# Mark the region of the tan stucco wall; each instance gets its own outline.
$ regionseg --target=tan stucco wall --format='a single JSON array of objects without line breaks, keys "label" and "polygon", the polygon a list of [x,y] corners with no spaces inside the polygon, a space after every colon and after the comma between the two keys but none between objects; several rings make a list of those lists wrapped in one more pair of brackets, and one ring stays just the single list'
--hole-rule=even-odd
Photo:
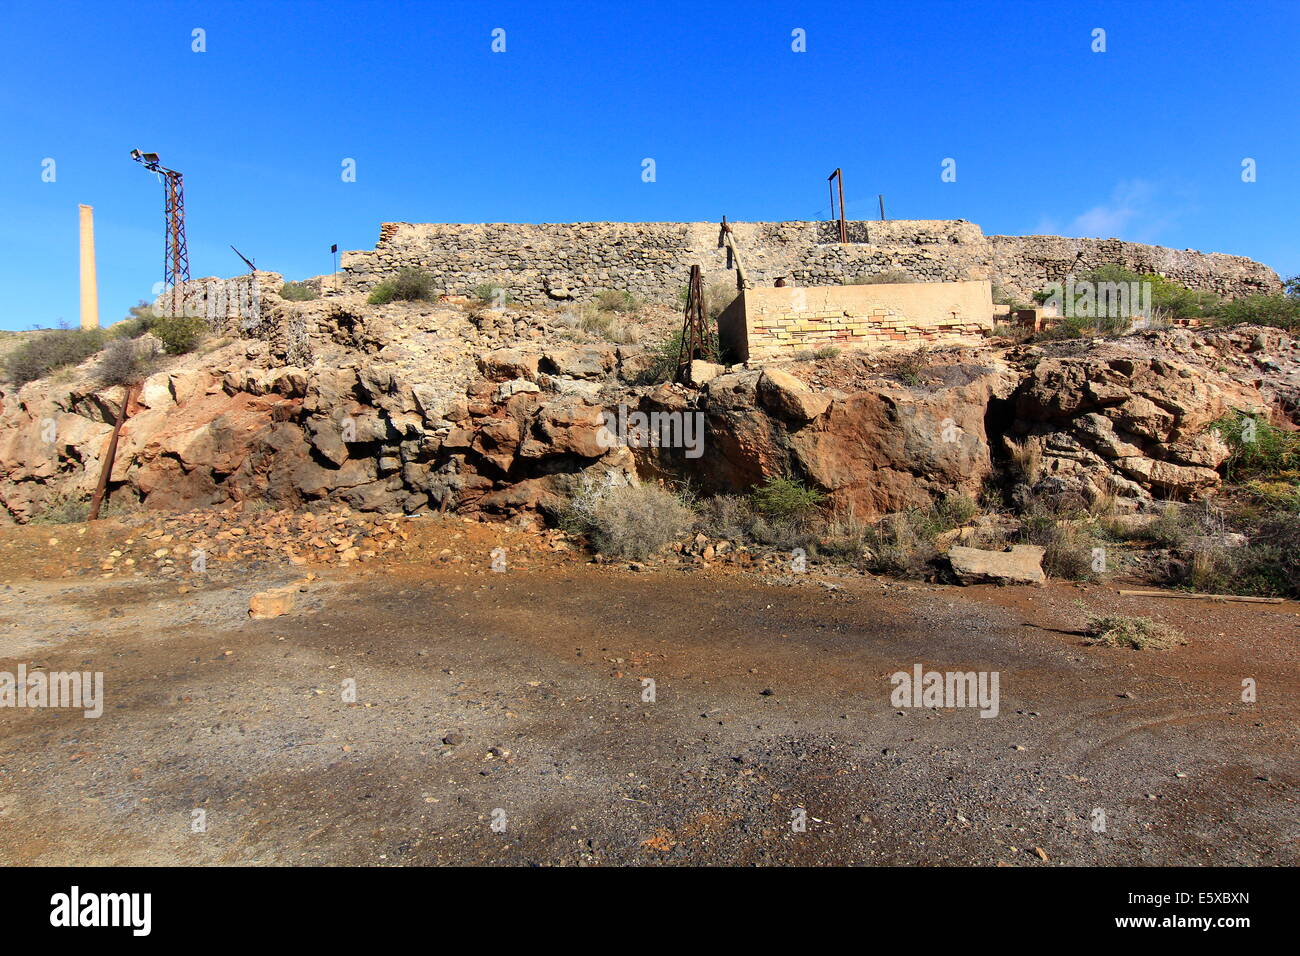
[{"label": "tan stucco wall", "polygon": [[761,357],[828,346],[849,347],[877,347],[952,340],[974,340],[993,327],[992,285],[985,279],[951,282],[909,283],[793,288],[762,287],[745,290],[742,304],[733,304],[720,323],[724,340],[738,346],[742,327],[749,357]]}]

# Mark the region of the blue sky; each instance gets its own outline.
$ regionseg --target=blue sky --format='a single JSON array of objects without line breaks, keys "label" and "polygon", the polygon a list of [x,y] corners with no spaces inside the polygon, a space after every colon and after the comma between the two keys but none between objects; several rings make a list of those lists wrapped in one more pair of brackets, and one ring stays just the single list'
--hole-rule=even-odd
[{"label": "blue sky", "polygon": [[[523,3],[205,2],[0,2],[0,328],[20,329],[78,320],[77,205],[95,206],[102,322],[116,321],[162,277],[162,187],[127,156],[132,146],[154,151],[185,174],[191,275],[234,275],[244,270],[229,244],[290,279],[331,271],[330,247],[371,248],[382,221],[781,220],[827,217],[826,175],[843,167],[850,218],[875,218],[878,192],[892,218],[965,218],[991,232],[1097,235],[1251,256],[1288,276],[1300,272],[1300,127],[1295,118],[1300,6],[1295,0],[1126,2],[718,2]],[[1244,158],[1256,161],[1257,181],[1241,182]],[[945,158],[956,160],[956,182],[940,181]],[[1091,51],[1095,28],[1105,29],[1106,52]],[[806,53],[791,50],[795,29],[806,31]],[[205,30],[206,52],[192,52],[194,29]],[[356,182],[342,182],[342,162],[356,162]],[[490,50],[496,28],[505,30],[505,53]],[[655,160],[656,181],[641,180],[645,158]],[[55,182],[41,181],[46,159],[54,159]]]}]

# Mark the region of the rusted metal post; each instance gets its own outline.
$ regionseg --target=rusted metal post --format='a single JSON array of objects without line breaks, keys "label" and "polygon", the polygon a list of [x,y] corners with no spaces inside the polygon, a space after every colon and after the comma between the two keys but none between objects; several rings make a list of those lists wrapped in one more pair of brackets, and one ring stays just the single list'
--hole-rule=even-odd
[{"label": "rusted metal post", "polygon": [[832,221],[835,217],[836,203],[836,186],[838,180],[839,240],[841,244],[847,243],[847,232],[844,205],[842,172],[841,168],[836,168],[828,178],[828,184],[830,189]]},{"label": "rusted metal post", "polygon": [[98,520],[109,477],[110,478],[120,434],[126,420],[129,407],[139,392],[141,386],[137,384],[131,386],[127,389],[119,415],[113,429],[98,482],[91,501],[88,520]]},{"label": "rusted metal post", "polygon": [[837,169],[836,173],[838,181],[839,197],[840,227],[840,243],[847,243],[847,235],[843,189],[843,179],[841,170]]}]

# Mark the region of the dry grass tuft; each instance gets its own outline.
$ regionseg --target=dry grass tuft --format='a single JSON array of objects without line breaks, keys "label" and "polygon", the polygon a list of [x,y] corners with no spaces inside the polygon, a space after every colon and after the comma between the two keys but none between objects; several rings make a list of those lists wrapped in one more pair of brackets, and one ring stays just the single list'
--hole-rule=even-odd
[{"label": "dry grass tuft", "polygon": [[1146,617],[1110,614],[1089,617],[1087,624],[1088,643],[1092,645],[1133,648],[1137,650],[1152,649],[1164,649],[1189,643],[1176,628]]}]

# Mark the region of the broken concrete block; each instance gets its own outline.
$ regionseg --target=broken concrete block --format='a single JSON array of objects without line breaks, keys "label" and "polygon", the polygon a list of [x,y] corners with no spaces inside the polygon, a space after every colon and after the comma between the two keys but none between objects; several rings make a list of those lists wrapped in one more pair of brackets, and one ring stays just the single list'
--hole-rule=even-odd
[{"label": "broken concrete block", "polygon": [[724,366],[701,360],[692,360],[688,366],[687,380],[690,385],[698,388],[704,385],[725,371]]}]

